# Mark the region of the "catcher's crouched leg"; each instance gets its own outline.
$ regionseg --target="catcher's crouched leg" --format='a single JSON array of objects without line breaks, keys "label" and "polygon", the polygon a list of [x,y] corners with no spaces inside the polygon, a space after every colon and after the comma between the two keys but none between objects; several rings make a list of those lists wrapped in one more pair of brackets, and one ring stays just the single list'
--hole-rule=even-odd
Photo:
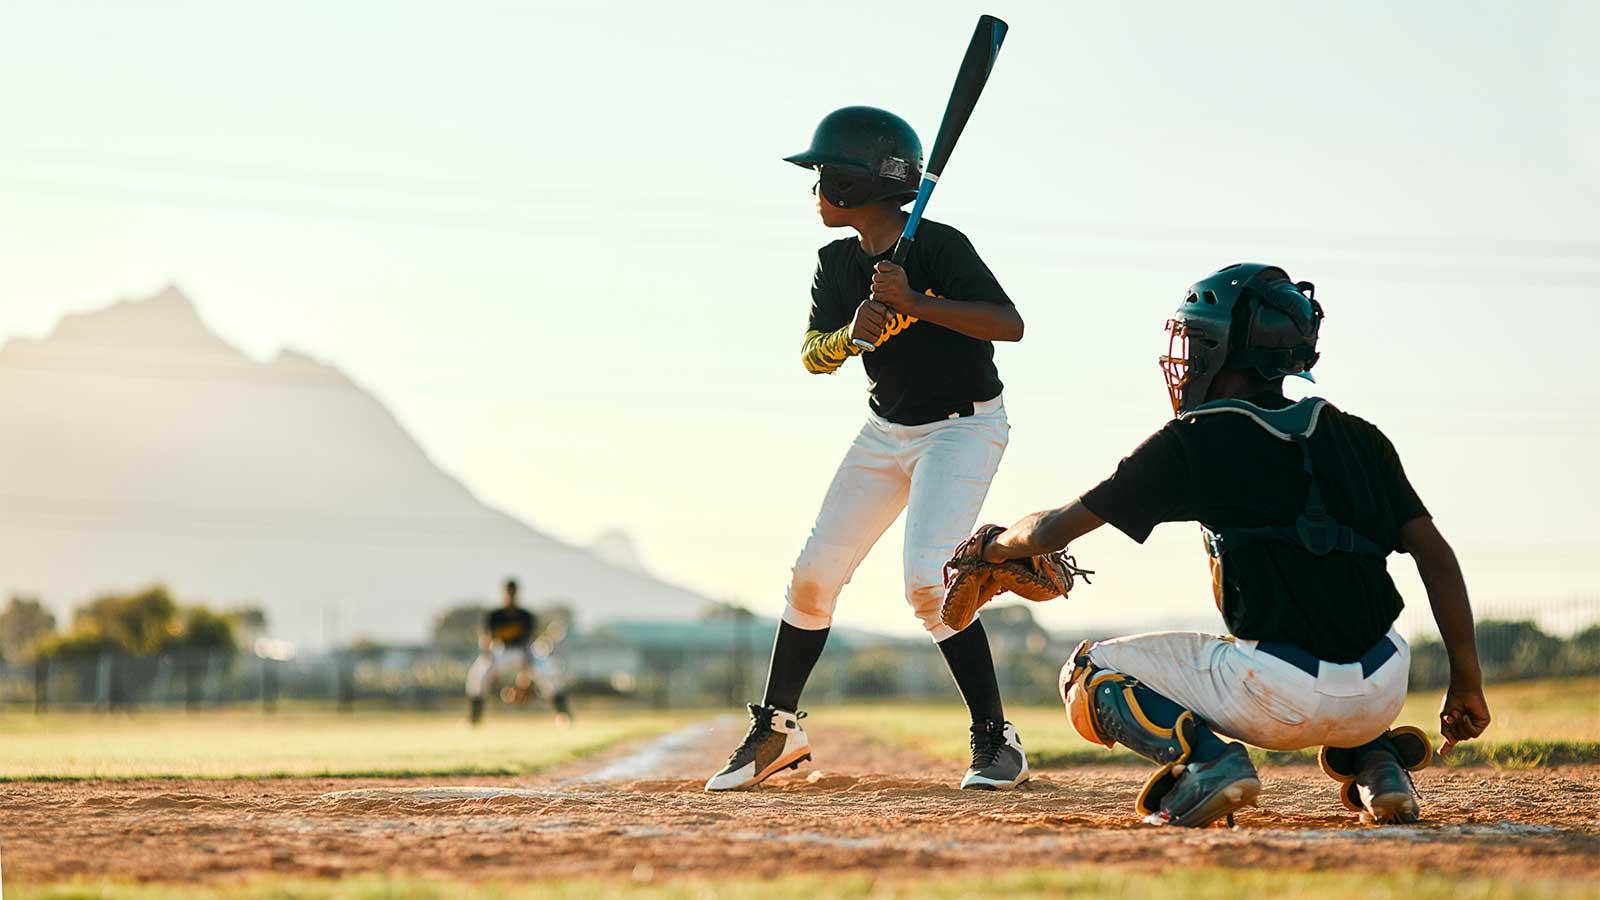
[{"label": "catcher's crouched leg", "polygon": [[1409,823],[1419,820],[1420,810],[1411,773],[1427,767],[1432,759],[1431,741],[1422,730],[1413,726],[1403,726],[1386,732],[1375,739],[1355,748],[1323,747],[1319,754],[1319,763],[1324,773],[1339,783],[1340,800],[1347,809],[1361,814],[1363,820],[1382,824]]},{"label": "catcher's crouched leg", "polygon": [[1242,744],[1224,745],[1192,711],[1184,709],[1126,674],[1099,667],[1090,660],[1091,641],[1082,641],[1062,670],[1058,686],[1070,721],[1084,739],[1110,747],[1118,743],[1159,766],[1139,793],[1134,807],[1140,816],[1153,823],[1200,827],[1253,802],[1261,786]]}]

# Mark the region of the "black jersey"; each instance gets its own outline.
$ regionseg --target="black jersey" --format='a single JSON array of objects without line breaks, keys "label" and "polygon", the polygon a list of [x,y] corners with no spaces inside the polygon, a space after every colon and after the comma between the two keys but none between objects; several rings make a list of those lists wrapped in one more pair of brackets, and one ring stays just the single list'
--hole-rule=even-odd
[{"label": "black jersey", "polygon": [[[892,313],[887,338],[875,351],[861,356],[870,382],[870,407],[886,420],[905,425],[918,425],[940,420],[998,396],[1003,388],[993,361],[993,344],[914,318]],[[951,226],[923,220],[904,266],[911,290],[951,300],[1013,304],[966,237]],[[821,247],[813,283],[809,330],[829,333],[850,324],[859,305],[869,296],[874,264],[890,257],[891,250],[872,257],[863,252],[858,239],[852,236]]]},{"label": "black jersey", "polygon": [[[1212,415],[1169,422],[1120,463],[1115,474],[1081,497],[1086,508],[1142,544],[1158,522],[1198,521],[1211,530],[1291,524],[1304,507],[1309,485],[1301,452],[1294,443],[1276,438],[1244,415]],[[1404,605],[1381,557],[1342,552],[1316,556],[1297,544],[1262,540],[1228,554],[1219,601],[1230,631],[1241,638],[1290,642],[1326,661],[1354,662],[1389,630]],[[1409,482],[1394,447],[1378,427],[1328,405],[1308,441],[1330,516],[1389,551],[1400,551],[1400,527],[1428,512]],[[1286,408],[1291,402],[1274,394],[1247,401],[1268,409]]]},{"label": "black jersey", "polygon": [[486,619],[486,630],[492,639],[506,646],[523,645],[532,641],[536,628],[536,620],[532,613],[522,607],[500,607],[490,612]]}]

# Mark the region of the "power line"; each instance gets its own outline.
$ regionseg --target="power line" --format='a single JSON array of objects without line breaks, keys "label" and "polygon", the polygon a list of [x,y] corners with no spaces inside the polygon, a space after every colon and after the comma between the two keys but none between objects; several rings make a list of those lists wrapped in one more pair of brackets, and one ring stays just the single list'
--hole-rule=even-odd
[{"label": "power line", "polygon": [[[743,203],[736,199],[723,199],[714,207],[705,207],[697,196],[641,195],[638,190],[588,186],[580,188],[524,184],[428,174],[398,174],[316,169],[272,164],[209,161],[88,149],[0,146],[0,158],[34,165],[73,166],[118,172],[169,175],[288,185],[338,191],[363,190],[401,196],[458,199],[469,196],[500,202],[513,198],[534,206],[594,208],[596,199],[604,199],[607,211],[681,214],[685,209],[709,218],[748,220],[752,216],[789,216],[794,210],[788,206]],[[1418,236],[1329,232],[1302,228],[1274,228],[1270,235],[1249,228],[1105,222],[1067,222],[1058,218],[1030,220],[1007,217],[1007,223],[1027,234],[1150,242],[1308,243],[1325,246],[1331,244],[1366,250],[1424,252],[1537,260],[1568,259],[1587,262],[1600,256],[1600,242],[1543,238]]]},{"label": "power line", "polygon": [[[172,209],[216,211],[233,214],[254,213],[302,219],[447,230],[466,230],[601,242],[693,247],[709,254],[735,250],[794,254],[794,239],[681,221],[633,222],[580,222],[544,216],[420,209],[381,211],[334,207],[328,212],[314,212],[303,207],[222,205],[214,202],[213,195],[183,195],[170,192],[133,193],[120,186],[110,189],[119,196],[85,190],[81,185],[34,181],[0,185],[0,192],[121,202]],[[1556,268],[1547,264],[1521,269],[1470,264],[1421,264],[1414,261],[1361,259],[1360,266],[1376,280],[1424,284],[1562,286],[1591,284],[1600,271],[1585,267]],[[1015,240],[1048,243],[1048,255],[1038,258],[1038,266],[1058,269],[1184,273],[1194,274],[1170,256],[1115,250],[1076,250],[1061,244],[1059,235],[1034,232],[1012,234]],[[1309,261],[1318,257],[1298,254]]]}]

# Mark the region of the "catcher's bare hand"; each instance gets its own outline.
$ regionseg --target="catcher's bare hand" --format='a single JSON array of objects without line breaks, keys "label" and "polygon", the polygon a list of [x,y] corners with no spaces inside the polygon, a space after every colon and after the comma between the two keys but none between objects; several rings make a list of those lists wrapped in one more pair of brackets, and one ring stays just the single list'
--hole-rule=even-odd
[{"label": "catcher's bare hand", "polygon": [[1481,686],[1459,686],[1452,684],[1448,690],[1441,706],[1440,723],[1444,743],[1440,750],[1441,755],[1450,753],[1456,743],[1479,737],[1489,725],[1491,718]]},{"label": "catcher's bare hand", "polygon": [[852,323],[851,340],[862,340],[876,345],[885,332],[890,311],[881,303],[868,299],[859,304]]}]

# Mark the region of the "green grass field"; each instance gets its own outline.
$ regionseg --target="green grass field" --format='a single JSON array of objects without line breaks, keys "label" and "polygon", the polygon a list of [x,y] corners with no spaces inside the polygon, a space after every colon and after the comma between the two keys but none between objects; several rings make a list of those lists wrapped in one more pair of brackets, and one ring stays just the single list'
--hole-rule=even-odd
[{"label": "green grass field", "polygon": [[[1447,761],[1460,764],[1482,763],[1517,766],[1600,761],[1600,677],[1519,682],[1492,686],[1486,690],[1494,720],[1483,739],[1460,745]],[[811,712],[816,722],[852,726],[944,759],[963,760],[969,753],[964,732],[958,727],[928,729],[928,722],[962,722],[958,711],[948,705],[852,705],[821,708]],[[1120,748],[1109,750],[1085,742],[1071,727],[1059,706],[1007,708],[1007,716],[1016,724],[1036,765],[1143,762]],[[1443,692],[1413,693],[1399,717],[1399,723],[1419,726],[1438,741],[1437,710]],[[1314,761],[1314,751],[1297,754],[1272,754],[1267,757],[1275,762]]]},{"label": "green grass field", "polygon": [[480,729],[471,729],[462,717],[439,714],[365,712],[343,715],[333,712],[285,711],[268,715],[255,708],[194,713],[159,711],[127,714],[55,713],[39,716],[19,711],[0,716],[0,734],[5,748],[0,760],[0,780],[66,778],[357,776],[387,777],[524,775],[602,750],[615,744],[659,734],[697,717],[685,714],[587,712],[570,727],[558,727],[549,716],[491,715]]},{"label": "green grass field", "polygon": [[[494,715],[476,732],[452,714],[285,710],[274,714],[248,709],[198,712],[156,711],[123,714],[10,712],[0,716],[5,753],[0,759],[0,780],[63,778],[358,776],[387,777],[525,775],[628,741],[645,738],[724,711],[643,712],[605,709],[586,714],[571,728],[560,728],[547,716]],[[1600,762],[1600,678],[1512,683],[1488,691],[1495,719],[1485,740],[1460,746],[1453,762],[1522,766],[1569,762]],[[968,754],[960,709],[952,702],[940,704],[851,704],[813,709],[816,727],[851,726],[938,757],[959,760]],[[1007,714],[1016,722],[1037,765],[1140,762],[1119,748],[1109,751],[1086,743],[1072,730],[1058,706],[1011,708]],[[1413,695],[1399,720],[1435,733],[1437,695]],[[1278,754],[1273,761],[1296,761],[1296,756]],[[928,729],[929,722],[952,725]]]},{"label": "green grass field", "polygon": [[21,885],[8,888],[8,896],[30,900],[219,900],[224,897],[246,900],[278,900],[291,897],[309,900],[528,900],[577,900],[623,892],[645,900],[801,900],[805,898],[950,898],[1119,898],[1123,900],[1164,900],[1178,895],[1193,900],[1231,900],[1249,895],[1283,900],[1358,897],[1370,900],[1562,900],[1594,897],[1591,886],[1582,882],[1519,878],[1463,878],[1440,874],[1397,873],[1378,879],[1366,874],[1221,869],[1186,869],[1180,874],[1146,874],[1079,866],[1071,869],[1024,871],[985,876],[951,875],[934,879],[900,880],[859,875],[793,876],[781,879],[674,880],[661,883],[588,879],[527,884],[363,877],[334,881],[259,879],[240,884],[206,887],[174,885],[94,884]]}]

